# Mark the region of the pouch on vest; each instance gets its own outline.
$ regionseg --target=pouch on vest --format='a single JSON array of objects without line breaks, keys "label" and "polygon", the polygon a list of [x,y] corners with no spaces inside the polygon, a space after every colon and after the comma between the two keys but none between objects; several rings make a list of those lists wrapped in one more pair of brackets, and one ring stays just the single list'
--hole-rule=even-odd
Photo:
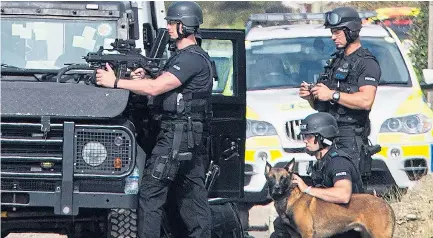
[{"label": "pouch on vest", "polygon": [[317,161],[312,165],[312,169],[311,177],[313,184],[316,187],[322,185],[323,187],[323,178],[322,171],[324,166],[322,161]]},{"label": "pouch on vest", "polygon": [[199,146],[201,144],[203,136],[203,123],[199,122],[192,122],[193,126],[194,136],[194,147]]},{"label": "pouch on vest", "polygon": [[169,92],[166,96],[165,94],[164,97],[162,101],[162,107],[163,111],[169,112],[173,112],[173,113],[177,112],[177,101],[178,93],[173,92]]}]

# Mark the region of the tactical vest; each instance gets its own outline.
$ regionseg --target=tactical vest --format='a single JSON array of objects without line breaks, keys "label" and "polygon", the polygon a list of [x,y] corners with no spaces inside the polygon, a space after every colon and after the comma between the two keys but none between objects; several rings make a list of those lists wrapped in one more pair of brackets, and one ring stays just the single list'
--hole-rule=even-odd
[{"label": "tactical vest", "polygon": [[173,90],[158,96],[154,99],[153,107],[158,108],[163,120],[185,120],[189,118],[196,120],[202,120],[212,115],[212,106],[211,101],[213,78],[215,77],[216,71],[215,67],[212,63],[208,54],[197,47],[199,46],[192,46],[175,52],[175,55],[168,60],[163,70],[171,66],[173,60],[181,54],[187,52],[199,55],[206,61],[210,70],[208,85],[205,90],[197,92],[186,92],[185,90],[192,81],[191,79],[181,86]]},{"label": "tactical vest", "polygon": [[[325,185],[325,180],[323,172],[326,170],[326,166],[328,166],[331,159],[338,156],[346,159],[350,161],[354,167],[356,172],[358,176],[356,178],[352,178],[352,186],[353,190],[352,193],[363,193],[364,191],[361,177],[359,173],[358,169],[353,160],[348,154],[342,151],[338,150],[336,150],[333,146],[332,148],[325,156],[325,157],[320,160],[319,160],[314,164],[311,177],[313,182],[314,187],[329,187]],[[331,183],[333,182],[331,181],[327,181]]]},{"label": "tactical vest", "polygon": [[[355,52],[357,57],[351,57],[349,62],[343,58],[343,52],[333,54],[334,58],[331,58],[329,64],[325,68],[325,77],[321,77],[320,82],[325,84],[329,89],[351,94],[359,91],[358,79],[361,73],[359,67],[360,62],[364,59],[374,59],[377,63],[376,59],[368,49],[361,48]],[[368,119],[369,111],[365,110],[357,110],[348,108],[338,103],[328,103],[326,110],[336,118],[339,126],[346,126],[350,125],[364,127],[369,123]]]}]

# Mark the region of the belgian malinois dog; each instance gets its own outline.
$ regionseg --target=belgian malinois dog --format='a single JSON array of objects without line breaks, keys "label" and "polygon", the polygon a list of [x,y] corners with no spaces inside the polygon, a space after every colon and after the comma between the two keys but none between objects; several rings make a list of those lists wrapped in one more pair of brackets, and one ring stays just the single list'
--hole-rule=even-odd
[{"label": "belgian malinois dog", "polygon": [[300,191],[296,184],[292,184],[293,168],[295,164],[295,159],[293,159],[283,168],[273,168],[268,162],[266,166],[265,175],[268,183],[270,195],[273,199],[276,210],[283,222],[296,230],[304,238],[330,237],[334,235],[343,233],[352,230],[361,231],[362,237],[385,238],[392,238],[395,224],[395,215],[392,209],[388,203],[382,199],[368,194],[353,194],[348,204],[338,204],[327,202],[315,197],[311,196]]}]

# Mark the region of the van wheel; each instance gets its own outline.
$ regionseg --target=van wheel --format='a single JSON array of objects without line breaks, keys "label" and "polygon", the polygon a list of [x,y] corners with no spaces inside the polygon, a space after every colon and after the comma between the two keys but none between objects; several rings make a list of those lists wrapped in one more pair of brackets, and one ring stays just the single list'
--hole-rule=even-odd
[{"label": "van wheel", "polygon": [[135,209],[114,209],[109,213],[108,220],[108,229],[107,233],[109,238],[137,238],[137,214]]}]

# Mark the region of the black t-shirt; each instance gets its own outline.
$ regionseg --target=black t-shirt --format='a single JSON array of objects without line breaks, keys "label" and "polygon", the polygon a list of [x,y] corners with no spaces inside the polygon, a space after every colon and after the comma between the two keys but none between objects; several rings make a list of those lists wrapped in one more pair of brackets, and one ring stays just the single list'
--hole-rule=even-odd
[{"label": "black t-shirt", "polygon": [[[340,180],[345,179],[352,181],[352,193],[356,193],[357,189],[355,187],[359,179],[359,176],[356,169],[351,161],[347,158],[337,155],[334,157],[331,156],[327,158],[326,164],[323,169],[322,174],[323,172],[323,185],[327,187],[333,187],[336,182]],[[332,153],[331,151],[327,153]]]},{"label": "black t-shirt", "polygon": [[190,47],[206,56],[207,57],[205,52],[197,45],[192,45],[183,49],[176,51],[170,60],[169,60],[164,68],[164,71],[169,72],[176,76],[185,87],[182,91],[185,92],[192,92],[205,91],[209,90],[212,86],[212,80],[210,76],[210,70],[208,62],[206,61],[204,57],[196,53],[190,52]]},{"label": "black t-shirt", "polygon": [[[359,75],[357,80],[359,88],[360,87],[367,85],[378,86],[381,75],[381,70],[379,65],[376,60],[375,60],[371,58],[362,58],[356,66],[355,69],[356,70],[358,75]],[[358,59],[360,57],[357,52],[364,49],[360,48],[356,50],[356,51],[349,55],[343,57],[344,61],[348,62],[352,62],[355,63]]]}]

